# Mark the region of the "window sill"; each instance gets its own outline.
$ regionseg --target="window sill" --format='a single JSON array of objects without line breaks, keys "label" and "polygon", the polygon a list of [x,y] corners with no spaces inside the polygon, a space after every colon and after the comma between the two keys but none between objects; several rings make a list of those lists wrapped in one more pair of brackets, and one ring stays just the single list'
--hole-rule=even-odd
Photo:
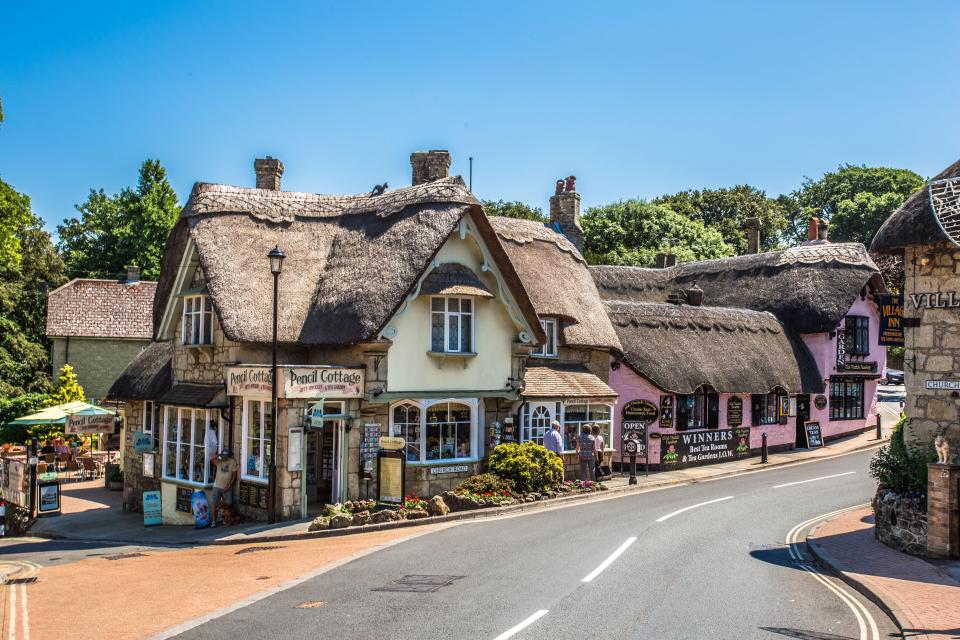
[{"label": "window sill", "polygon": [[456,464],[467,464],[480,462],[478,457],[469,457],[467,458],[453,458],[438,460],[431,460],[424,462],[416,461],[418,462],[407,462],[407,466],[412,467],[423,467],[446,466]]},{"label": "window sill", "polygon": [[180,346],[184,348],[192,349],[197,348],[208,348],[216,346],[212,343],[192,344],[181,344]]},{"label": "window sill", "polygon": [[241,473],[240,479],[243,481],[251,482],[256,484],[267,485],[269,484],[269,480],[266,478],[262,478],[258,476],[249,476]]},{"label": "window sill", "polygon": [[475,352],[446,352],[428,351],[427,356],[434,360],[438,368],[443,368],[444,364],[451,362],[457,362],[461,363],[463,368],[467,368],[469,361],[479,355]]},{"label": "window sill", "polygon": [[190,488],[207,490],[211,488],[213,484],[205,484],[178,478],[163,476],[160,481]]},{"label": "window sill", "polygon": [[549,354],[531,353],[530,356],[531,358],[546,359],[557,359],[559,355],[555,354]]}]

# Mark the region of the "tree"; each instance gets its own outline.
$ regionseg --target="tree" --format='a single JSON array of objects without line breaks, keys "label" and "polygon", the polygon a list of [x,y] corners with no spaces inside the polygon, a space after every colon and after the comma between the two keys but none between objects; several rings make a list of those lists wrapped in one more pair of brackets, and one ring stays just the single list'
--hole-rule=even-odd
[{"label": "tree", "polygon": [[47,406],[53,406],[80,401],[85,401],[84,389],[79,385],[77,377],[73,370],[72,366],[68,364],[64,364],[59,373],[56,387],[47,401]]},{"label": "tree", "polygon": [[138,183],[135,189],[127,188],[113,196],[108,196],[103,189],[91,191],[86,201],[76,206],[81,215],[64,221],[58,228],[60,240],[58,247],[64,257],[69,275],[73,277],[116,277],[125,272],[127,265],[139,265],[144,278],[155,278],[159,276],[161,258],[168,235],[179,214],[180,208],[176,194],[167,179],[165,170],[158,161],[148,159],[140,166]]},{"label": "tree", "polygon": [[483,200],[482,205],[487,216],[498,216],[539,221],[546,222],[548,219],[539,207],[531,207],[521,202],[517,201],[510,202],[502,200],[495,201],[489,200]]},{"label": "tree", "polygon": [[806,237],[809,218],[814,216],[826,219],[830,222],[830,240],[860,242],[868,246],[884,221],[913,193],[924,185],[924,180],[911,170],[882,167],[870,167],[845,164],[815,181],[806,177],[801,188],[793,194],[796,205],[791,213],[787,236],[795,243],[802,242]]},{"label": "tree", "polygon": [[663,251],[673,253],[679,262],[725,257],[734,254],[734,248],[726,243],[719,232],[697,220],[692,220],[662,204],[654,204],[637,198],[587,209],[582,219],[584,234],[584,254],[590,264],[600,264],[654,266],[656,253]]},{"label": "tree", "polygon": [[43,221],[33,215],[31,223],[19,233],[22,259],[17,280],[16,303],[9,316],[16,322],[30,339],[46,346],[46,322],[48,293],[66,282],[65,265],[55,248],[49,233],[43,230]]},{"label": "tree", "polygon": [[725,242],[733,247],[738,254],[746,253],[748,249],[747,235],[745,231],[747,218],[758,217],[761,224],[761,249],[772,250],[779,248],[782,234],[787,225],[787,214],[789,210],[783,200],[769,198],[763,191],[748,185],[737,185],[731,188],[692,190],[683,191],[672,195],[668,194],[655,199],[653,203],[667,205],[675,212],[714,228],[721,233]]},{"label": "tree", "polygon": [[18,192],[0,178],[0,277],[7,277],[19,267],[21,257],[20,252],[20,238],[18,234],[33,220],[29,197]]}]

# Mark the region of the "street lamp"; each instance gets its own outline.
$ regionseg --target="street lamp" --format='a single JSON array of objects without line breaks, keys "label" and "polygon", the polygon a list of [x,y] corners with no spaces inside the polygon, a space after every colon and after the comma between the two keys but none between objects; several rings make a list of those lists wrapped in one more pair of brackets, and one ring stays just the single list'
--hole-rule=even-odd
[{"label": "street lamp", "polygon": [[270,269],[273,276],[273,316],[272,339],[272,366],[271,399],[272,430],[270,444],[270,459],[268,483],[268,510],[269,520],[271,524],[276,522],[276,450],[278,411],[277,402],[277,379],[278,325],[278,285],[283,261],[286,255],[277,245],[267,254],[270,264]]}]

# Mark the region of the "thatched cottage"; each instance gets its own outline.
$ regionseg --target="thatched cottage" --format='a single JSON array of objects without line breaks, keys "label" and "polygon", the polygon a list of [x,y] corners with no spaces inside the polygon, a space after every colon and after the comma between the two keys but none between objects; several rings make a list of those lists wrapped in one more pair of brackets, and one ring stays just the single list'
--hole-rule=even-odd
[{"label": "thatched cottage", "polygon": [[[167,244],[154,307],[154,342],[118,379],[108,395],[126,404],[125,506],[138,509],[142,490],[161,490],[164,523],[190,523],[188,495],[210,485],[210,460],[218,448],[230,448],[242,467],[237,492],[242,513],[254,519],[268,519],[272,440],[276,439],[275,505],[277,519],[301,518],[322,504],[377,494],[377,446],[381,435],[402,438],[407,494],[433,495],[480,471],[490,448],[503,441],[538,440],[550,419],[561,419],[573,430],[590,420],[611,426],[617,394],[606,384],[609,356],[620,348],[580,252],[561,232],[578,241],[579,196],[572,187],[555,196],[553,226],[510,220],[490,220],[460,178],[447,177],[450,155],[443,151],[412,154],[413,186],[389,192],[340,197],[280,191],[283,164],[272,158],[256,160],[257,188],[197,183]],[[272,425],[272,278],[266,253],[276,245],[287,254],[280,279],[278,331],[278,420]],[[133,446],[134,430],[139,431],[140,451]]]},{"label": "thatched cottage", "polygon": [[823,441],[858,432],[873,424],[877,384],[885,368],[886,350],[878,344],[879,312],[875,295],[884,291],[882,279],[862,244],[829,243],[814,220],[807,243],[785,250],[655,268],[601,266],[590,268],[623,348],[623,358],[613,360],[609,383],[619,395],[626,414],[616,416],[616,437],[620,437],[622,422],[646,421],[650,430],[649,459],[653,465],[704,464],[739,457],[761,447],[761,434],[766,432],[771,450],[807,445],[806,423],[818,423]]}]

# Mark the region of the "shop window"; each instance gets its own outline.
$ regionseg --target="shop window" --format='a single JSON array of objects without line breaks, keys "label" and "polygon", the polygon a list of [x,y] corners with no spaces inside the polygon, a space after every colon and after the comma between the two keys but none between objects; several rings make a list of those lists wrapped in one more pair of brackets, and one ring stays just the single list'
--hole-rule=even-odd
[{"label": "shop window", "polygon": [[755,394],[751,396],[751,422],[752,426],[771,425],[782,423],[780,410],[781,404],[785,396],[775,393],[767,394]]},{"label": "shop window", "polygon": [[242,451],[241,470],[244,478],[256,481],[266,481],[269,475],[270,457],[270,442],[273,434],[272,413],[271,404],[266,401],[245,399],[243,403],[242,430]]},{"label": "shop window", "polygon": [[677,394],[676,399],[676,427],[677,431],[693,429],[719,428],[719,395],[699,388],[694,394]]},{"label": "shop window", "polygon": [[[222,422],[218,423],[217,417],[212,410],[167,406],[164,411],[163,435],[163,478],[199,485],[206,485],[212,478],[211,459],[215,457],[219,444],[222,440]],[[213,424],[218,424],[220,434],[217,439],[208,439],[206,433]]]},{"label": "shop window", "polygon": [[422,445],[422,412],[420,406],[405,403],[394,407],[392,413],[392,427],[391,434],[395,437],[401,437],[406,441],[405,449],[407,462],[420,462]]},{"label": "shop window", "polygon": [[577,438],[586,427],[591,427],[595,424],[600,427],[601,433],[604,439],[605,448],[611,448],[611,435],[613,407],[607,404],[583,403],[568,403],[563,406],[563,421],[564,447],[566,451],[575,451]]},{"label": "shop window", "polygon": [[552,422],[558,414],[558,402],[532,403],[524,407],[521,414],[522,434],[521,432],[521,442],[532,442],[542,445],[545,434],[549,431]]},{"label": "shop window", "polygon": [[187,345],[208,345],[212,344],[213,321],[211,304],[208,296],[204,295],[186,296],[183,300],[182,337],[182,344]]},{"label": "shop window", "polygon": [[850,355],[869,355],[870,351],[869,338],[869,318],[862,316],[847,316],[845,319],[845,330],[844,337],[846,341],[846,352]]},{"label": "shop window", "polygon": [[845,420],[860,419],[864,417],[863,411],[864,401],[864,382],[858,379],[832,378],[830,382],[830,420]]},{"label": "shop window", "polygon": [[473,300],[469,298],[445,297],[432,297],[431,302],[431,351],[446,353],[474,353],[474,323]]},{"label": "shop window", "polygon": [[462,458],[469,458],[471,454],[472,411],[469,405],[451,402],[446,402],[430,406],[426,412],[426,443],[425,460],[429,461]]},{"label": "shop window", "polygon": [[546,342],[538,347],[538,348],[530,354],[537,357],[557,357],[557,320],[553,319],[540,319],[543,330],[547,337]]},{"label": "shop window", "polygon": [[154,401],[143,401],[142,418],[142,422],[141,429],[143,433],[153,436],[154,432],[155,417],[154,412]]}]

